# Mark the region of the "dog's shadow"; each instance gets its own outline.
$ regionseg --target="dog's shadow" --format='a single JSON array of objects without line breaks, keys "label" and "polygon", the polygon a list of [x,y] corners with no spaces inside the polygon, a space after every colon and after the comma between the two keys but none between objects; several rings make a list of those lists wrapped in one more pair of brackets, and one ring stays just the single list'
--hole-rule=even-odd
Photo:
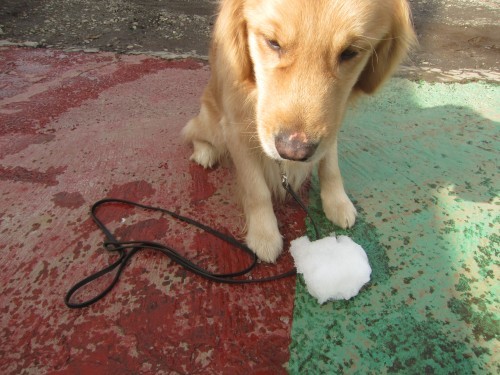
[{"label": "dog's shadow", "polygon": [[[378,184],[387,182],[400,188],[407,188],[415,184],[415,190],[422,189],[430,193],[440,187],[451,187],[461,199],[474,202],[490,202],[495,197],[493,190],[499,186],[495,180],[498,157],[498,135],[499,123],[479,113],[467,106],[467,102],[476,95],[473,91],[478,90],[477,95],[491,94],[490,101],[492,108],[484,108],[483,112],[489,112],[489,117],[493,117],[494,90],[480,84],[469,85],[471,93],[467,93],[458,86],[452,86],[425,84],[416,84],[402,80],[394,80],[388,87],[375,97],[358,103],[347,120],[340,138],[341,156],[345,165],[345,176],[358,192],[362,188],[355,185],[373,181]],[[456,100],[458,104],[439,105],[440,102],[452,102]],[[477,104],[482,100],[475,99]],[[417,87],[422,85],[422,91]]]},{"label": "dog's shadow", "polygon": [[[479,83],[456,85],[417,83],[395,78],[375,97],[360,100],[347,117],[339,138],[339,157],[346,190],[355,203],[359,213],[356,225],[348,231],[342,231],[330,224],[322,214],[317,178],[313,177],[310,198],[311,209],[318,220],[324,234],[333,230],[338,234],[346,233],[365,248],[373,269],[371,284],[352,300],[327,304],[313,309],[314,301],[307,305],[310,311],[324,318],[329,314],[349,316],[354,325],[364,326],[379,341],[370,351],[379,350],[371,359],[371,369],[377,368],[376,361],[400,359],[405,367],[405,361],[415,364],[405,369],[418,372],[419,360],[430,353],[427,359],[437,369],[469,369],[472,373],[490,360],[493,340],[498,331],[492,311],[495,301],[495,264],[498,254],[498,210],[495,205],[498,199],[498,137],[500,126],[495,102],[496,88]],[[328,318],[328,329],[341,323],[339,318]],[[305,299],[301,299],[299,282],[299,310]],[[402,350],[391,353],[396,346]]]}]

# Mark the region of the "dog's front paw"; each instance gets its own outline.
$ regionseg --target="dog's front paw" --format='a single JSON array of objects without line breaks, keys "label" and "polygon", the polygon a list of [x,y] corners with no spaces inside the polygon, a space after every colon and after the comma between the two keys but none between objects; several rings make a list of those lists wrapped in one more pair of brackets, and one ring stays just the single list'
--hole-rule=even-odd
[{"label": "dog's front paw", "polygon": [[326,217],[336,225],[344,229],[350,228],[354,225],[357,215],[357,211],[353,204],[350,200],[346,194],[345,194],[339,198],[331,198],[323,199],[323,207]]},{"label": "dog's front paw", "polygon": [[283,239],[277,227],[266,227],[261,224],[257,226],[250,226],[247,235],[246,240],[247,244],[252,251],[254,251],[259,259],[266,262],[274,263],[282,251],[283,245]]},{"label": "dog's front paw", "polygon": [[190,160],[195,162],[205,168],[211,168],[218,162],[219,156],[218,152],[212,145],[207,142],[202,141],[198,141],[194,140],[193,143],[194,149],[193,153],[190,158]]}]

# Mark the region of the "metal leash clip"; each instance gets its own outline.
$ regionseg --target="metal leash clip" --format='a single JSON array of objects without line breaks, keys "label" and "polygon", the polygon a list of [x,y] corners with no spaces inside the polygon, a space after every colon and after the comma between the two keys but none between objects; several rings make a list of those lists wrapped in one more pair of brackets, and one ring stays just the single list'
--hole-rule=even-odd
[{"label": "metal leash clip", "polygon": [[288,178],[280,161],[278,161],[277,164],[278,164],[281,176],[281,182],[284,189],[288,192],[290,188],[290,185],[288,181]]},{"label": "metal leash clip", "polygon": [[281,179],[282,185],[288,192],[288,190],[290,186],[289,184],[287,175],[283,172],[281,172]]}]

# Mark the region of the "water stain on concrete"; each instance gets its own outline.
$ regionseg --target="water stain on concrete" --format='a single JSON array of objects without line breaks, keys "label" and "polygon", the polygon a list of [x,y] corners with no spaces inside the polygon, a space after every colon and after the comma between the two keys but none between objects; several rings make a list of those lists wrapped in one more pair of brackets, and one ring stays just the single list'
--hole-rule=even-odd
[{"label": "water stain on concrete", "polygon": [[78,208],[85,204],[85,200],[80,192],[75,192],[71,193],[67,192],[61,192],[54,194],[52,200],[56,206],[60,207],[73,209]]},{"label": "water stain on concrete", "polygon": [[4,167],[0,165],[0,180],[8,180],[18,182],[26,182],[45,185],[46,186],[54,186],[59,184],[57,177],[63,173],[67,168],[66,166],[56,167],[50,167],[45,171],[34,170],[19,166],[13,167]]}]

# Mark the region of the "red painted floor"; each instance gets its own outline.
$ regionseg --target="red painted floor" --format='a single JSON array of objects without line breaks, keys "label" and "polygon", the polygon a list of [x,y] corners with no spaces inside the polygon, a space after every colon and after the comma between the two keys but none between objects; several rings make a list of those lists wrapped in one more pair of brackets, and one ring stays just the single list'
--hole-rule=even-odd
[{"label": "red painted floor", "polygon": [[[239,286],[217,284],[188,273],[160,254],[148,251],[139,254],[130,264],[115,289],[105,298],[89,308],[74,310],[64,306],[63,298],[70,285],[111,262],[114,257],[102,250],[103,237],[89,217],[89,208],[95,201],[106,197],[125,198],[171,209],[242,238],[244,221],[234,196],[233,174],[230,165],[207,171],[189,162],[190,148],[180,142],[179,133],[186,121],[197,112],[199,97],[209,74],[207,67],[195,61],[168,61],[140,56],[122,56],[105,53],[94,54],[72,53],[51,50],[4,47],[0,49],[0,244],[2,253],[0,264],[1,295],[0,300],[0,373],[122,374],[153,373],[226,374],[286,373],[295,284],[294,278],[271,283]],[[121,239],[152,240],[167,243],[203,265],[222,272],[241,267],[248,259],[213,238],[157,214],[150,214],[112,204],[98,212]],[[287,241],[303,234],[303,215],[293,203],[278,209],[278,216]],[[260,265],[253,277],[266,276],[288,270],[293,264],[287,252],[274,266]],[[89,293],[97,291],[105,285],[101,280]]]}]

